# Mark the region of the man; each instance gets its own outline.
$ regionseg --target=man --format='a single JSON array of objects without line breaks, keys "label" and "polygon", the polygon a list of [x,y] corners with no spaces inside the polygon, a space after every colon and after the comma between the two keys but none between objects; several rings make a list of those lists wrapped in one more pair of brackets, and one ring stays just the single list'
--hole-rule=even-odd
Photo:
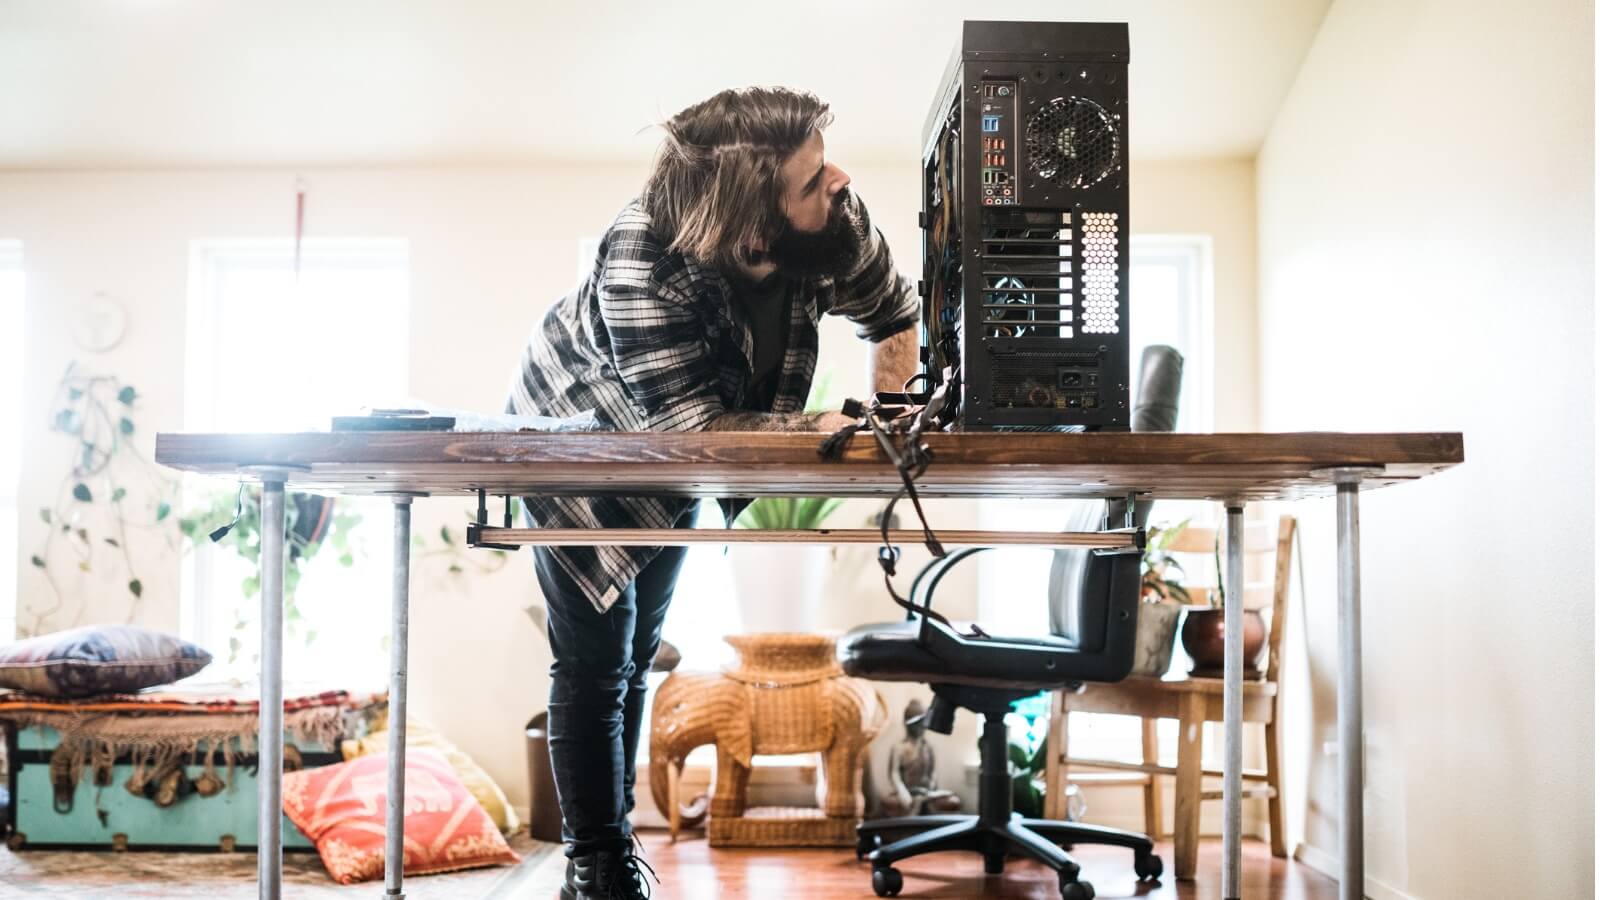
[{"label": "man", "polygon": [[[826,159],[822,131],[833,119],[826,104],[807,92],[753,88],[725,91],[674,116],[642,196],[624,208],[602,239],[593,269],[582,284],[553,307],[529,340],[508,403],[508,412],[563,417],[591,414],[603,428],[627,431],[834,431],[850,422],[841,413],[803,413],[817,357],[819,315],[845,315],[874,346],[871,380],[876,390],[900,390],[916,368],[919,303],[849,186],[849,175]],[[685,549],[602,546],[535,548],[536,571],[546,600],[552,661],[549,706],[550,750],[569,861],[563,898],[644,897],[645,886],[627,817],[634,805],[634,762],[642,724],[646,679]],[[691,527],[695,503],[681,498],[529,498],[524,499],[529,517],[543,527]]]}]

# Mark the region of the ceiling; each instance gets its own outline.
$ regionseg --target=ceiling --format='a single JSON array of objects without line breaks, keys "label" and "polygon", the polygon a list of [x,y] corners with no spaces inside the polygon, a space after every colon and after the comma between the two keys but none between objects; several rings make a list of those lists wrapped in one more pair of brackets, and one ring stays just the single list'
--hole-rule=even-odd
[{"label": "ceiling", "polygon": [[0,170],[303,165],[490,165],[556,161],[609,163],[647,160],[658,139],[648,125],[726,86],[780,83],[813,90],[831,103],[838,118],[829,133],[830,154],[843,161],[899,163],[915,154],[925,113],[964,18],[1126,21],[1130,24],[1131,154],[1139,160],[1254,156],[1322,21],[1330,0],[1153,0],[960,3],[947,0],[826,0],[781,4],[734,0],[593,0],[571,3],[330,0],[0,0]]}]

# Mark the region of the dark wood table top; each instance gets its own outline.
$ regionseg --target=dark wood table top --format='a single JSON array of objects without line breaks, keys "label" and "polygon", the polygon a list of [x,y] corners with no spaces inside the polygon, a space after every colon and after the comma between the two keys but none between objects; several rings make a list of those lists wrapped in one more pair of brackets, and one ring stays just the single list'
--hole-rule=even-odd
[{"label": "dark wood table top", "polygon": [[[491,494],[637,495],[644,494],[714,497],[798,496],[879,497],[893,494],[901,485],[896,471],[870,435],[854,435],[840,460],[824,461],[817,451],[824,434],[754,433],[341,432],[282,434],[157,434],[156,461],[182,471],[252,477],[252,466],[288,467],[288,485],[295,489],[362,494],[397,492],[460,494],[486,489]],[[1238,500],[1292,499],[1333,493],[1330,468],[1367,467],[1366,489],[1417,480],[1465,461],[1460,433],[1273,433],[1247,434],[982,432],[928,434],[934,461],[916,485],[929,497],[1111,497],[1134,492],[1160,498]]]}]

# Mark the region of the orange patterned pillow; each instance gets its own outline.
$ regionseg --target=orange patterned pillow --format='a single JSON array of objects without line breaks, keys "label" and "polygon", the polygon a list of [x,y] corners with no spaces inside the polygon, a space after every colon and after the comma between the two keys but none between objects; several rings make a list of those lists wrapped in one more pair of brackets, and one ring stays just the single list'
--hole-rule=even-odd
[{"label": "orange patterned pillow", "polygon": [[[383,877],[388,753],[378,753],[339,764],[287,773],[283,781],[283,810],[290,820],[315,843],[329,874],[340,883],[347,884]],[[483,808],[466,789],[442,754],[423,748],[407,751],[405,778],[405,875],[418,875],[520,861]]]}]

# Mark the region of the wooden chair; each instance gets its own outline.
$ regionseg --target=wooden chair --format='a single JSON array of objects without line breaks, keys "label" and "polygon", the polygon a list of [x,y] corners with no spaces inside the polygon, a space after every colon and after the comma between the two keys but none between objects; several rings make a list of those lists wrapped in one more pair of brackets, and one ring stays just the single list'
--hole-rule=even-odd
[{"label": "wooden chair", "polygon": [[[1174,837],[1176,878],[1193,879],[1196,868],[1201,801],[1222,799],[1222,790],[1202,790],[1202,775],[1221,776],[1221,770],[1202,769],[1203,723],[1223,721],[1222,678],[1185,677],[1171,680],[1133,675],[1120,683],[1088,683],[1082,693],[1054,692],[1050,737],[1056,748],[1047,755],[1046,818],[1065,818],[1065,788],[1071,770],[1086,769],[1129,773],[1144,790],[1144,831],[1155,838],[1162,828],[1159,776],[1175,775]],[[1262,524],[1247,525],[1245,536],[1245,608],[1271,607],[1264,678],[1253,680],[1247,676],[1244,685],[1243,721],[1265,724],[1265,771],[1244,771],[1243,797],[1268,797],[1271,850],[1274,856],[1287,857],[1281,794],[1281,746],[1279,730],[1282,696],[1279,688],[1280,654],[1289,592],[1295,520],[1287,516],[1277,519],[1275,539]],[[1142,720],[1142,763],[1070,756],[1066,722],[1069,711],[1139,716]],[[1189,527],[1173,541],[1172,552],[1212,555],[1218,529]],[[1178,766],[1159,765],[1156,724],[1161,717],[1179,720]],[[1264,598],[1263,584],[1251,582],[1252,560],[1270,553],[1275,554],[1269,598]]]}]

